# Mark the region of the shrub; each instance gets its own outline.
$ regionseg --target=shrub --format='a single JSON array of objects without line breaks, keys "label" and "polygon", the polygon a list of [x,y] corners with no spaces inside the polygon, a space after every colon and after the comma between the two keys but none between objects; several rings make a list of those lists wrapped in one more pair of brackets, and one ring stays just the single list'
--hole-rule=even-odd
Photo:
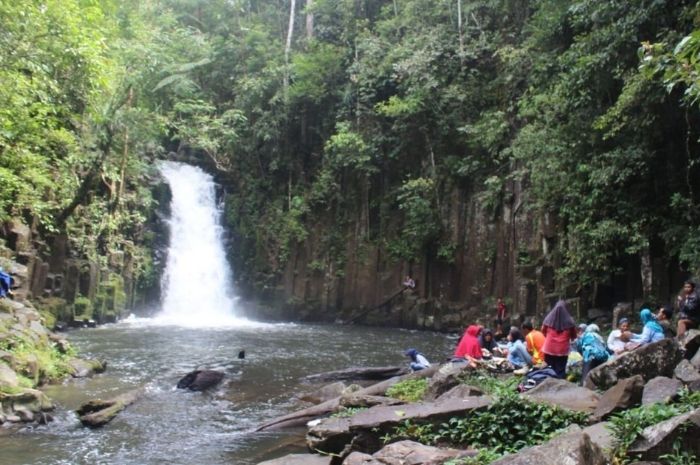
[{"label": "shrub", "polygon": [[422,399],[428,386],[428,380],[423,378],[421,379],[411,379],[398,382],[389,388],[386,393],[388,396],[396,398],[406,402],[416,402]]}]

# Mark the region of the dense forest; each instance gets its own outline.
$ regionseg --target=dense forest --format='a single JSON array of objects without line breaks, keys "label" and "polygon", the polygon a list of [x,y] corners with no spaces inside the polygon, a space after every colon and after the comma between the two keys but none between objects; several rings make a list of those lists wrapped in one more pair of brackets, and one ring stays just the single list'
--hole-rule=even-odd
[{"label": "dense forest", "polygon": [[152,190],[157,178],[154,160],[171,157],[193,160],[214,172],[226,191],[226,223],[232,233],[231,252],[239,285],[251,295],[324,310],[375,305],[397,288],[404,273],[418,277],[420,298],[479,305],[501,294],[518,310],[539,311],[548,296],[580,297],[592,306],[613,298],[668,298],[683,278],[700,271],[700,112],[700,9],[695,2],[676,0],[29,0],[0,3],[0,222],[20,218],[45,237],[66,233],[73,254],[106,264],[111,252],[128,251],[140,283],[154,282],[151,235],[144,225],[156,207]]}]

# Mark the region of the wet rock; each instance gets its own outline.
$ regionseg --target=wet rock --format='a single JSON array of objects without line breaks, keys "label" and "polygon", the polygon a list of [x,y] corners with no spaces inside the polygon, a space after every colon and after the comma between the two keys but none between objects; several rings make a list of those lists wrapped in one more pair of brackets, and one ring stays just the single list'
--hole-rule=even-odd
[{"label": "wet rock", "polygon": [[488,407],[492,402],[491,398],[486,396],[463,399],[448,399],[441,401],[410,404],[398,406],[377,406],[361,412],[349,418],[330,418],[323,420],[317,425],[310,428],[307,434],[307,445],[312,449],[327,452],[338,453],[344,450],[346,444],[355,441],[354,450],[372,453],[378,450],[381,446],[379,436],[406,420],[420,422],[428,422],[437,423],[448,419],[454,416],[468,415],[472,411]]},{"label": "wet rock", "polygon": [[203,391],[212,387],[220,383],[224,376],[223,372],[215,370],[195,370],[184,376],[177,384],[177,388],[182,389],[188,389],[192,391]]},{"label": "wet rock", "polygon": [[124,409],[138,400],[144,392],[144,388],[138,388],[131,391],[107,400],[96,399],[84,404],[76,411],[82,424],[88,427],[95,428],[103,426],[115,418],[117,414],[124,410]]},{"label": "wet rock", "polygon": [[642,399],[642,405],[647,405],[655,403],[668,403],[674,400],[683,386],[679,380],[666,377],[656,377],[649,381],[644,387]]},{"label": "wet rock", "polygon": [[331,384],[324,386],[316,391],[302,395],[298,398],[303,401],[315,404],[319,404],[342,395],[347,386],[341,382],[336,382]]},{"label": "wet rock", "polygon": [[425,445],[413,441],[405,440],[387,445],[379,451],[372,455],[357,453],[355,452],[349,455],[343,463],[343,465],[437,465],[442,464],[450,460],[475,455],[476,451],[466,451],[454,449],[440,448]]},{"label": "wet rock", "polygon": [[332,457],[313,454],[291,454],[280,458],[258,463],[258,465],[330,465]]},{"label": "wet rock", "polygon": [[613,413],[636,406],[641,402],[644,388],[644,381],[640,374],[633,377],[619,380],[616,385],[606,391],[601,397],[597,407],[592,416],[592,421],[598,421],[606,418]]},{"label": "wet rock", "polygon": [[592,413],[596,408],[600,399],[600,395],[593,391],[565,380],[554,378],[549,378],[544,381],[532,389],[522,394],[524,398],[537,402],[545,403],[570,410]]},{"label": "wet rock", "polygon": [[69,362],[71,369],[71,376],[75,378],[81,378],[90,377],[95,374],[104,372],[106,368],[106,364],[96,359],[84,359],[73,358]]},{"label": "wet rock", "polygon": [[366,367],[362,368],[352,368],[306,376],[304,380],[308,382],[324,382],[347,381],[372,380],[383,380],[409,373],[409,369],[405,367]]},{"label": "wet rock", "polygon": [[663,422],[644,429],[639,438],[628,448],[628,456],[633,457],[638,455],[644,460],[657,460],[663,455],[672,452],[674,443],[679,442],[680,450],[693,452],[696,456],[700,455],[700,441],[696,440],[700,432],[700,408],[685,414],[679,415]]},{"label": "wet rock", "polygon": [[26,388],[22,388],[20,392],[11,394],[0,392],[0,411],[5,412],[7,422],[31,422],[38,418],[41,419],[40,413],[53,410],[54,406],[48,397],[40,391]]},{"label": "wet rock", "polygon": [[508,455],[491,463],[491,465],[536,465],[553,464],[562,465],[566,464],[577,465],[606,465],[608,461],[600,447],[591,441],[590,437],[577,426],[572,426],[564,433],[541,445],[523,449],[515,454]]},{"label": "wet rock", "polygon": [[679,380],[685,384],[688,384],[696,381],[700,381],[700,374],[696,368],[692,365],[690,361],[684,359],[678,364],[674,370],[674,377]]},{"label": "wet rock", "polygon": [[645,345],[633,351],[625,353],[597,367],[591,371],[585,381],[585,387],[590,388],[608,389],[616,384],[619,380],[637,375],[641,375],[646,381],[658,376],[672,376],[674,368],[682,358],[681,350],[674,339],[664,339],[654,343]]}]

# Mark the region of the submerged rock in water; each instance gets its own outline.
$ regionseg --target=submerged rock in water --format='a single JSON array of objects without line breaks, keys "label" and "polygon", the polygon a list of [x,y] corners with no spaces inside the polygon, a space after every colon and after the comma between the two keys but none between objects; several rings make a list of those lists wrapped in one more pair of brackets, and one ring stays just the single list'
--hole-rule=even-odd
[{"label": "submerged rock in water", "polygon": [[177,384],[177,388],[182,389],[188,389],[192,391],[203,391],[220,383],[224,376],[223,372],[215,370],[195,370],[185,375]]}]

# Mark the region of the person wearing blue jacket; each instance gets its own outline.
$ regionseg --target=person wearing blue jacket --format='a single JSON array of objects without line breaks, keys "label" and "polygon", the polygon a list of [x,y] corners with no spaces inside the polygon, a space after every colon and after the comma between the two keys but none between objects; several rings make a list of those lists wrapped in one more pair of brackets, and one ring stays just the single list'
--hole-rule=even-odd
[{"label": "person wearing blue jacket", "polygon": [[632,342],[643,345],[659,341],[665,338],[664,331],[661,325],[656,320],[652,312],[649,308],[643,308],[640,313],[640,317],[641,321],[644,326],[641,334],[633,334],[632,338]]}]

